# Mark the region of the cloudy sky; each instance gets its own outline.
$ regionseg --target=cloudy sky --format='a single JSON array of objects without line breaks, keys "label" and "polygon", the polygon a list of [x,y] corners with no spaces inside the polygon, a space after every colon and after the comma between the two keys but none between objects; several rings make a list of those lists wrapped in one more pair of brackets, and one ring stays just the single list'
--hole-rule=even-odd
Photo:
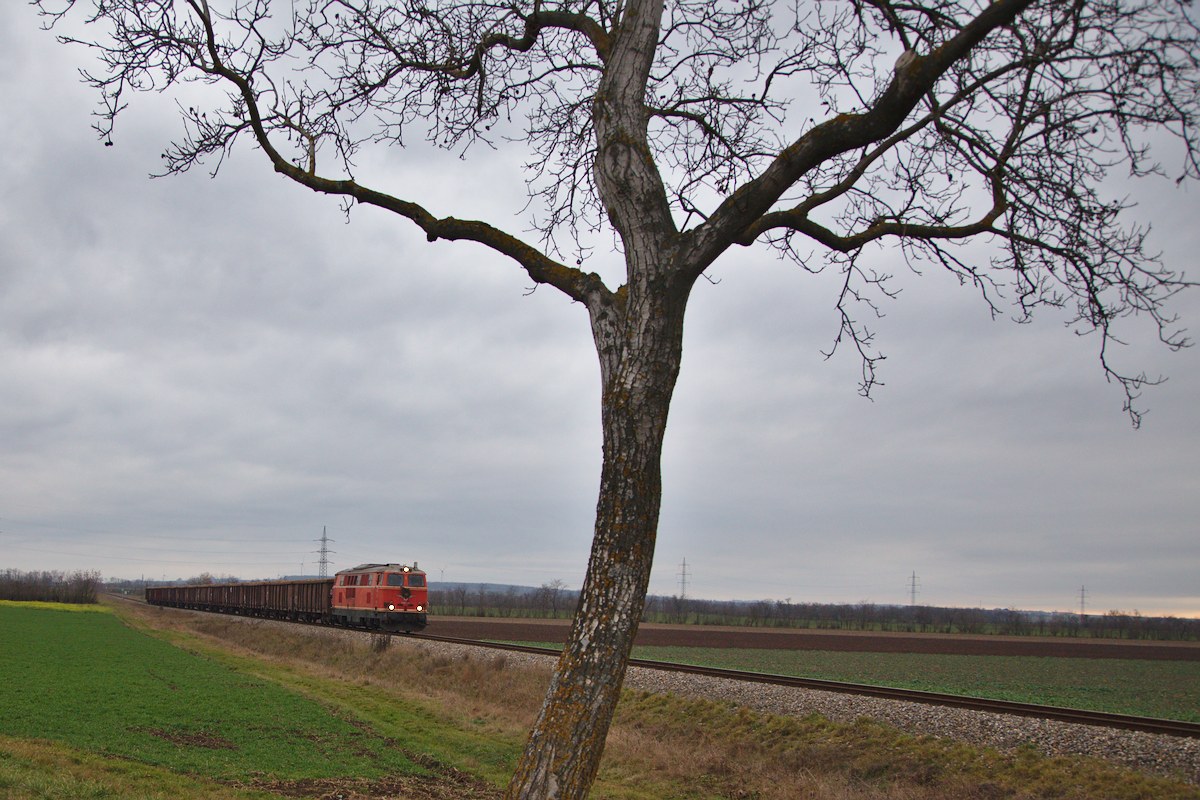
[{"label": "cloudy sky", "polygon": [[[239,150],[215,180],[200,169],[182,177],[148,180],[178,124],[169,98],[140,97],[109,148],[89,128],[94,99],[75,74],[86,55],[55,44],[23,3],[4,3],[0,16],[0,569],[95,569],[107,577],[171,579],[206,572],[256,578],[316,571],[318,540],[327,527],[334,569],[366,561],[418,561],[434,579],[579,586],[586,563],[599,469],[598,372],[584,310],[546,287],[534,293],[516,267],[472,245],[428,244],[415,229],[370,209],[351,214],[275,176],[256,151]],[[978,297],[943,275],[912,276],[876,326],[886,360],[873,401],[856,395],[859,365],[849,353],[823,359],[836,330],[834,287],[756,249],[727,254],[694,293],[664,461],[664,505],[651,592],[675,595],[686,558],[689,596],[906,604],[915,572],[919,603],[1078,610],[1082,586],[1088,611],[1115,609],[1200,616],[1200,349],[1171,354],[1135,325],[1120,362],[1171,379],[1145,394],[1146,423],[1134,432],[1097,363],[1095,339],[1077,337],[1051,314],[1024,327],[990,317]],[[475,160],[464,174],[456,157],[392,152],[366,164],[382,189],[421,187],[435,213],[476,216],[520,231],[521,176],[498,159]],[[1131,189],[1168,263],[1198,275],[1200,192],[1163,182]],[[1196,327],[1200,322],[1200,292],[1172,306]],[[880,266],[902,269],[886,252]]]}]

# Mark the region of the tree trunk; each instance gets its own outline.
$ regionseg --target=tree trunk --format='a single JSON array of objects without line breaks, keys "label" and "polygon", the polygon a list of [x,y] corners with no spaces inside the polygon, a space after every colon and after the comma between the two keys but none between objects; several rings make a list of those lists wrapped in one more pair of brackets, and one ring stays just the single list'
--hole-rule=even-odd
[{"label": "tree trunk", "polygon": [[587,573],[571,631],[541,710],[505,797],[515,800],[585,799],[597,772],[607,734],[624,679],[625,669],[644,605],[653,556],[661,498],[661,453],[669,405],[680,366],[683,312],[687,293],[635,291],[641,302],[630,299],[623,309],[591,309],[602,375],[603,464],[593,543]]}]

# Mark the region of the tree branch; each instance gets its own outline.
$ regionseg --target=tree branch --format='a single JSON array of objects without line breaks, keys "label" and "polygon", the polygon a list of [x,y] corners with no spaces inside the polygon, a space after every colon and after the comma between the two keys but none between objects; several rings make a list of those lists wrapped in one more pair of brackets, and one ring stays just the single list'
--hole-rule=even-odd
[{"label": "tree branch", "polygon": [[207,0],[184,0],[192,9],[204,31],[209,61],[205,71],[230,83],[237,89],[245,105],[254,137],[278,173],[316,192],[346,197],[390,211],[413,222],[421,228],[430,242],[440,239],[472,241],[483,245],[517,262],[534,281],[555,287],[573,299],[589,306],[611,299],[611,293],[596,274],[588,274],[554,261],[520,239],[480,221],[436,217],[418,204],[367,188],[352,180],[329,179],[315,175],[315,154],[308,163],[312,169],[301,169],[284,157],[274,145],[264,124],[256,93],[247,77],[230,68],[223,62]]},{"label": "tree branch", "polygon": [[745,231],[757,222],[805,173],[840,155],[879,141],[893,133],[917,104],[955,63],[993,31],[1011,22],[1035,0],[995,0],[948,41],[923,56],[912,54],[900,61],[889,84],[868,110],[859,114],[841,114],[814,127],[783,150],[760,175],[731,194],[693,235],[695,258],[690,268],[697,276],[733,241],[741,240]]}]

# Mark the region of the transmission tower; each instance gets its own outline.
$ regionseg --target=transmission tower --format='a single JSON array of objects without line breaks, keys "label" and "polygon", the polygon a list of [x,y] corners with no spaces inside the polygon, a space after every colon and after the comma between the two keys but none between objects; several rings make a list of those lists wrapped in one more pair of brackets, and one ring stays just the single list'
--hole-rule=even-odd
[{"label": "transmission tower", "polygon": [[680,599],[685,599],[687,595],[688,570],[685,556],[682,561],[681,566],[681,570],[679,574],[680,580]]},{"label": "transmission tower", "polygon": [[1081,624],[1085,623],[1086,619],[1085,607],[1086,597],[1086,590],[1085,586],[1081,585],[1079,594],[1080,612],[1080,620]]},{"label": "transmission tower", "polygon": [[909,589],[910,591],[910,606],[916,606],[916,599],[918,592],[918,577],[914,570],[911,576]]},{"label": "transmission tower", "polygon": [[328,538],[326,526],[323,526],[322,537],[318,540],[321,546],[318,552],[319,556],[319,560],[318,564],[319,570],[319,577],[327,577],[329,562],[328,555],[336,551],[329,550],[328,546],[333,540]]}]

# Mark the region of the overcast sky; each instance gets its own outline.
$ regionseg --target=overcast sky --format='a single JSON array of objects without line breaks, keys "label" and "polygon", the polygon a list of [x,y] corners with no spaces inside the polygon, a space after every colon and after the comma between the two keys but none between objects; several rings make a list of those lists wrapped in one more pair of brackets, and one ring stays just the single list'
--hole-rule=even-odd
[{"label": "overcast sky", "polygon": [[[321,529],[328,528],[333,570],[368,561],[417,561],[434,579],[579,586],[586,564],[599,470],[599,374],[584,310],[545,286],[533,294],[518,268],[472,244],[427,243],[416,229],[381,212],[357,209],[347,222],[338,205],[274,176],[259,152],[239,149],[215,180],[200,169],[182,177],[148,180],[179,125],[168,98],[140,97],[109,148],[89,128],[94,99],[75,74],[87,55],[55,44],[23,2],[0,5],[0,531],[0,569],[96,569],[106,577],[173,579],[205,572],[254,578],[315,571]],[[837,328],[834,286],[756,249],[728,253],[694,292],[664,459],[664,502],[651,592],[677,595],[685,558],[689,597],[907,604],[915,572],[919,603],[1070,610],[1113,610],[1200,616],[1200,349],[1171,354],[1135,325],[1120,363],[1171,378],[1145,394],[1146,423],[1134,432],[1098,364],[1095,338],[1078,338],[1051,314],[1025,326],[991,318],[979,297],[940,273],[903,278],[904,291],[875,326],[886,359],[873,401],[857,396],[859,365],[850,352],[823,359]],[[478,217],[520,231],[521,175],[481,151],[466,173],[455,157],[392,151],[362,170],[384,190],[426,192],[434,214]],[[1200,276],[1200,190],[1162,182],[1132,188],[1169,264]],[[1200,326],[1200,292],[1172,305],[1196,328]],[[883,251],[879,266],[902,272],[896,256]]]}]

